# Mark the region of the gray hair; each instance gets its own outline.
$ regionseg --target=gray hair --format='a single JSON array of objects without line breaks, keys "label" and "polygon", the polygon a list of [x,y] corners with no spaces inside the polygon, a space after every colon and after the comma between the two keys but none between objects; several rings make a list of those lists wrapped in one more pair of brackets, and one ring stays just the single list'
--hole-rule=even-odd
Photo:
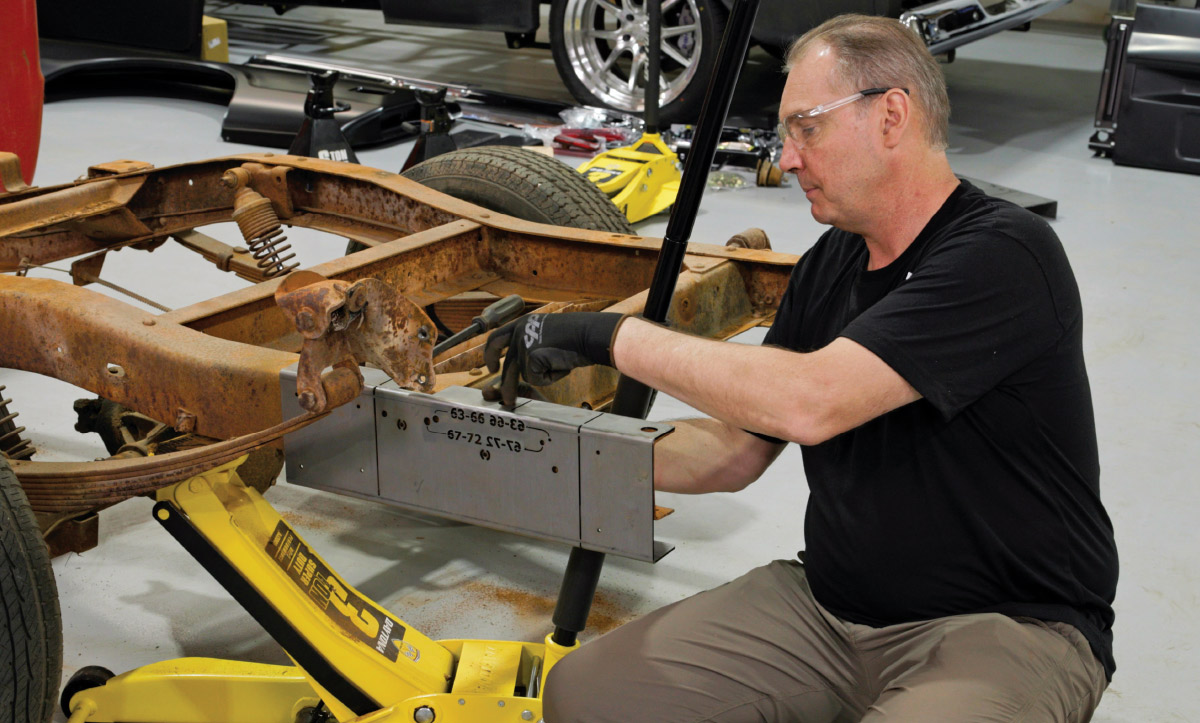
[{"label": "gray hair", "polygon": [[918,35],[894,19],[846,13],[831,19],[804,34],[791,45],[785,56],[785,69],[789,71],[815,44],[822,44],[832,49],[836,55],[835,80],[852,91],[873,87],[907,88],[924,118],[927,142],[936,150],[944,150],[948,145],[948,130],[950,109],[944,76],[940,67]]}]

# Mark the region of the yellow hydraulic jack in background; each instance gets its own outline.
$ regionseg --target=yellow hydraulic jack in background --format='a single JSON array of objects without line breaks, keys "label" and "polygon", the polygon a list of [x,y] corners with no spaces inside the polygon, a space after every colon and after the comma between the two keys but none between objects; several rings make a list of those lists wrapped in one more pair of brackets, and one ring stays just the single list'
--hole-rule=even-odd
[{"label": "yellow hydraulic jack in background", "polygon": [[602,153],[579,167],[581,173],[610,197],[632,224],[666,210],[675,203],[680,188],[681,166],[677,155],[662,140],[658,127],[660,84],[661,0],[646,0],[646,10],[649,26],[647,76],[644,104],[645,131],[641,137],[630,146],[617,148]]},{"label": "yellow hydraulic jack in background", "polygon": [[681,176],[679,158],[663,141],[660,134],[646,132],[632,146],[616,148],[599,154],[578,168],[584,177],[599,187],[627,217],[630,222],[636,222],[666,210],[674,203],[678,194]]},{"label": "yellow hydraulic jack in background", "polygon": [[283,666],[200,658],[183,658],[149,665],[117,676],[97,667],[82,668],[64,688],[62,703],[71,723],[461,723],[523,723],[542,719],[541,693],[549,669],[579,642],[561,646],[548,635],[544,643],[467,640],[433,641],[358,592],[335,573],[257,491],[243,483],[236,471],[245,457],[159,491],[153,515],[283,647],[296,666]]}]

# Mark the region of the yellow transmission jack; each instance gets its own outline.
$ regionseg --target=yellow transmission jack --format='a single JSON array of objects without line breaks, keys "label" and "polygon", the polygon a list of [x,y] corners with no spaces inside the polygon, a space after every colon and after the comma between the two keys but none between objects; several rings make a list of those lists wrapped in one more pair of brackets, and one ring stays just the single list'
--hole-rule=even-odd
[{"label": "yellow transmission jack", "polygon": [[61,701],[70,723],[379,723],[522,723],[541,720],[541,693],[548,670],[579,643],[564,647],[547,636],[545,643],[463,640],[433,641],[364,596],[335,573],[257,491],[243,483],[236,471],[245,457],[158,491],[153,515],[283,647],[296,666],[283,666],[200,658],[186,658],[156,663],[116,676],[99,667],[82,668],[65,687]]},{"label": "yellow transmission jack", "polygon": [[600,154],[580,167],[579,172],[606,193],[631,222],[637,222],[667,209],[674,204],[679,191],[681,178],[680,162],[675,152],[664,143],[658,130],[659,120],[661,40],[661,1],[649,0],[646,4],[648,59],[644,103],[645,133],[631,146],[613,149]]},{"label": "yellow transmission jack", "polygon": [[678,193],[681,176],[679,160],[675,152],[664,143],[659,133],[644,133],[633,145],[604,151],[578,168],[585,178],[599,187],[627,217],[630,222],[637,222],[668,209],[674,203]]}]

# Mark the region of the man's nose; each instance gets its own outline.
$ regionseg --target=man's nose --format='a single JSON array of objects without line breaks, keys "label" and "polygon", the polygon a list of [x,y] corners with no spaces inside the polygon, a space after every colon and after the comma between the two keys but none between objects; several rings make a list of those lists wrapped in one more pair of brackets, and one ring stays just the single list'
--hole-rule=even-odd
[{"label": "man's nose", "polygon": [[790,139],[785,138],[783,147],[779,162],[779,166],[785,173],[790,172],[797,172],[804,169],[804,164],[803,155],[797,148],[795,142]]}]

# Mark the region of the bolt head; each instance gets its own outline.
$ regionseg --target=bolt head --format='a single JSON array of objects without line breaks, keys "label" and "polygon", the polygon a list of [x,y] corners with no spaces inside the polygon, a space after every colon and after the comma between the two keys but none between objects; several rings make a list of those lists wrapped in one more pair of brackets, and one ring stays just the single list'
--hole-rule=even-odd
[{"label": "bolt head", "polygon": [[315,328],[315,317],[309,310],[301,310],[296,316],[296,320],[295,321],[297,329],[302,332],[310,331]]},{"label": "bolt head", "polygon": [[432,708],[425,706],[421,706],[414,711],[413,716],[415,723],[430,723],[435,720],[435,714]]}]

